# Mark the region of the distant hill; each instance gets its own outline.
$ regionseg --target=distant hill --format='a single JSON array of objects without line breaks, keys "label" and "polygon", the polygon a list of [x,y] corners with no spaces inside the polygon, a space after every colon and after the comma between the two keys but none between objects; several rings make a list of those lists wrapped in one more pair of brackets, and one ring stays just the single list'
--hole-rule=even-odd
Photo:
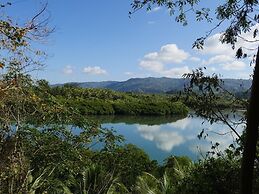
[{"label": "distant hill", "polygon": [[[80,82],[82,83],[77,82],[65,83],[75,85],[79,87],[86,88],[102,88],[111,89],[117,91],[127,92],[148,93],[173,93],[181,91],[184,89],[184,85],[188,84],[190,82],[186,79],[180,78],[171,78],[163,77],[159,78],[150,77],[146,78],[132,78],[128,80],[124,81],[113,81],[91,82]],[[250,88],[251,84],[251,80],[237,79],[223,79],[224,83],[224,88],[232,92],[236,93],[245,91]],[[52,86],[65,85],[63,84],[57,84]]]}]

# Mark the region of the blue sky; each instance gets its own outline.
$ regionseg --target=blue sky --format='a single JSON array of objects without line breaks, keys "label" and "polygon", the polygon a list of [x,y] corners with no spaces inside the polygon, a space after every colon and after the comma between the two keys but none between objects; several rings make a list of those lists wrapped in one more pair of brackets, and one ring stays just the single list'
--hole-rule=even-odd
[{"label": "blue sky", "polygon": [[[150,13],[143,10],[136,13],[129,19],[128,12],[130,9],[130,0],[111,0],[91,1],[81,0],[71,1],[50,0],[48,4],[47,12],[50,16],[50,25],[55,27],[55,31],[41,47],[48,53],[45,70],[33,74],[40,79],[46,79],[51,83],[96,81],[115,80],[124,80],[134,77],[146,77],[150,76],[159,77],[181,77],[182,73],[186,73],[198,67],[206,66],[209,73],[220,73],[225,78],[248,78],[252,71],[248,61],[236,61],[234,58],[234,53],[229,46],[220,44],[218,40],[222,29],[218,29],[208,40],[203,51],[192,50],[192,44],[195,39],[203,35],[216,24],[214,23],[209,24],[205,22],[193,22],[194,19],[190,17],[189,25],[184,27],[174,21],[174,17],[170,17],[166,9],[155,7]],[[29,0],[17,0],[10,11],[20,21],[25,20],[37,12],[42,6],[41,1]],[[206,6],[214,6],[211,0]],[[247,33],[245,37],[251,37]]]}]

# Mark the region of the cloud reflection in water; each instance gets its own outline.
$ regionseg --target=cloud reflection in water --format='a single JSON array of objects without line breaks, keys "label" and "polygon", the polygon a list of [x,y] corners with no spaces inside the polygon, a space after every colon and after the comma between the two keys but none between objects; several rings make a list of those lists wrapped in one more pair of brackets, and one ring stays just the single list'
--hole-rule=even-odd
[{"label": "cloud reflection in water", "polygon": [[[183,144],[188,144],[188,148],[191,152],[195,153],[200,152],[205,152],[209,150],[211,146],[211,142],[219,142],[222,150],[224,149],[233,142],[233,134],[221,135],[211,132],[215,131],[219,133],[224,133],[229,132],[229,128],[225,125],[220,123],[215,123],[211,125],[207,122],[202,123],[200,118],[192,118],[188,117],[183,119],[178,120],[175,122],[162,125],[155,125],[151,126],[147,125],[137,125],[137,131],[139,132],[141,137],[149,141],[154,142],[157,148],[163,151],[168,152],[172,151],[175,147],[185,145]],[[204,128],[206,132],[210,135],[205,139],[198,140],[197,136]]]},{"label": "cloud reflection in water", "polygon": [[[118,133],[124,136],[126,140],[126,143],[132,143],[138,146],[143,149],[149,154],[152,159],[155,159],[161,162],[167,157],[171,155],[175,155],[179,156],[184,155],[189,157],[195,160],[199,158],[201,153],[204,154],[208,151],[210,151],[211,146],[211,142],[216,143],[216,142],[220,143],[219,149],[222,150],[226,149],[233,142],[233,138],[231,134],[221,135],[216,134],[229,132],[229,127],[221,123],[213,123],[213,125],[196,116],[192,117],[188,117],[172,122],[172,119],[165,120],[165,118],[161,117],[162,122],[157,118],[150,117],[150,122],[145,116],[145,122],[140,123],[138,118],[135,123],[122,120],[112,123],[108,123],[102,126],[107,127],[112,127],[118,131]],[[207,134],[208,132],[208,137],[199,140],[197,136],[202,130],[203,128]],[[240,134],[243,129],[241,125],[238,130]]]},{"label": "cloud reflection in water", "polygon": [[156,126],[140,125],[138,126],[137,127],[138,132],[139,130],[141,136],[147,140],[155,142],[157,147],[162,150],[167,152],[171,151],[174,147],[179,145],[185,142],[185,138],[175,131],[172,131],[162,130],[160,126]]}]

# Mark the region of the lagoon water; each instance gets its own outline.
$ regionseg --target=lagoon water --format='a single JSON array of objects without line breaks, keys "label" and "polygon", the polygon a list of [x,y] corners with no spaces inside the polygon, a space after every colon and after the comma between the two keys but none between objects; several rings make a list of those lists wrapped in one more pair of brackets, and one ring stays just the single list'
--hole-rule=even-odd
[{"label": "lagoon water", "polygon": [[[206,152],[210,150],[212,144],[217,142],[220,144],[219,149],[223,150],[229,146],[236,138],[233,132],[230,131],[229,127],[222,123],[213,123],[212,125],[208,122],[196,116],[183,118],[169,117],[154,117],[132,116],[101,116],[99,117],[95,117],[98,121],[102,123],[102,127],[111,128],[115,129],[117,132],[125,137],[125,143],[132,143],[143,149],[150,157],[152,159],[156,160],[160,163],[162,163],[164,159],[171,155],[182,156],[189,156],[193,161],[205,156]],[[199,139],[197,136],[203,130],[206,137]],[[240,126],[236,129],[241,132],[243,127]]]}]

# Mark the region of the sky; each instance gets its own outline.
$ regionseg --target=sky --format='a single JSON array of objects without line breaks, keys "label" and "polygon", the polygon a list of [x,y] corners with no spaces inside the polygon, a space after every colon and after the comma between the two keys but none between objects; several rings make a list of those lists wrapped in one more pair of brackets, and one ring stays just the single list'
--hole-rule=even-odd
[{"label": "sky", "polygon": [[[131,10],[130,4],[131,0],[102,0],[98,1],[80,0],[53,0],[49,0],[45,15],[49,17],[49,26],[54,27],[55,31],[44,41],[40,47],[48,54],[45,64],[44,70],[35,72],[32,75],[38,79],[46,79],[52,84],[58,83],[73,82],[104,81],[110,80],[123,81],[130,78],[141,77],[169,77],[178,78],[198,67],[206,67],[208,74],[214,73],[222,75],[223,78],[249,78],[252,70],[248,59],[243,61],[235,59],[235,51],[228,45],[223,45],[219,42],[219,38],[224,26],[218,29],[207,39],[203,50],[192,49],[193,42],[215,26],[216,20],[211,23],[204,22],[196,22],[192,15],[189,16],[189,22],[187,26],[183,26],[175,21],[174,17],[169,15],[168,10],[161,7],[154,7],[151,11],[141,10],[135,13],[129,18],[128,12]],[[10,14],[20,22],[25,21],[30,18],[41,9],[46,1],[32,0],[15,0],[9,10]],[[206,7],[215,7],[215,1],[206,1]],[[251,33],[243,34],[246,38],[251,39]],[[246,47],[257,47],[251,44]],[[238,45],[244,44],[241,40]]]}]

